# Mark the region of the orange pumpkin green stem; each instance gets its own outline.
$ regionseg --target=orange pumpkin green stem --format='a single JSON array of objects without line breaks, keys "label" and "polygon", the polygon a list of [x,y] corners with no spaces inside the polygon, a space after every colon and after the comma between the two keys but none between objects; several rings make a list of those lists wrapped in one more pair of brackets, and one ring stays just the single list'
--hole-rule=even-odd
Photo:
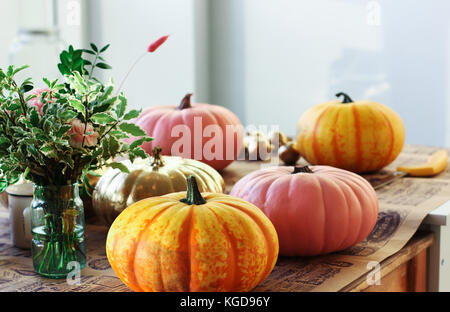
[{"label": "orange pumpkin green stem", "polygon": [[198,188],[197,182],[195,177],[191,175],[191,176],[187,177],[187,191],[186,198],[181,199],[180,201],[189,205],[201,205],[206,203],[206,201],[202,196]]},{"label": "orange pumpkin green stem", "polygon": [[158,168],[164,166],[164,163],[161,157],[162,148],[159,146],[157,146],[152,149],[152,157],[153,159],[151,165],[152,167],[157,169]]},{"label": "orange pumpkin green stem", "polygon": [[313,171],[307,166],[299,167],[301,166],[295,166],[293,171],[292,174],[301,173],[313,173]]},{"label": "orange pumpkin green stem", "polygon": [[347,103],[351,103],[354,101],[345,93],[341,92],[336,94],[336,97],[340,97],[343,96],[343,100],[342,102],[343,104]]},{"label": "orange pumpkin green stem", "polygon": [[191,105],[191,99],[192,93],[188,93],[182,100],[178,107],[177,106],[177,110],[181,110],[193,107]]}]

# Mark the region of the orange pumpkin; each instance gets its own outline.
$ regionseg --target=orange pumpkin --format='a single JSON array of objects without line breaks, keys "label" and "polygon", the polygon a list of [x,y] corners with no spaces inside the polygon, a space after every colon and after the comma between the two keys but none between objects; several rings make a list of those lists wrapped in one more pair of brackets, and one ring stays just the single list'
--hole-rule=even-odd
[{"label": "orange pumpkin", "polygon": [[256,206],[241,199],[218,193],[200,193],[194,177],[190,176],[188,180],[188,191],[168,194],[160,197],[154,197],[142,200],[126,208],[115,220],[108,233],[106,247],[108,260],[119,278],[134,291],[249,291],[266,278],[274,267],[278,254],[278,238],[272,223]]},{"label": "orange pumpkin", "polygon": [[371,101],[353,101],[346,93],[339,93],[335,96],[344,96],[343,102],[336,100],[320,104],[309,109],[302,115],[297,125],[299,133],[297,141],[297,149],[308,162],[314,165],[328,165],[359,173],[379,170],[392,162],[402,150],[404,144],[405,132],[402,120],[393,110],[382,104]]}]

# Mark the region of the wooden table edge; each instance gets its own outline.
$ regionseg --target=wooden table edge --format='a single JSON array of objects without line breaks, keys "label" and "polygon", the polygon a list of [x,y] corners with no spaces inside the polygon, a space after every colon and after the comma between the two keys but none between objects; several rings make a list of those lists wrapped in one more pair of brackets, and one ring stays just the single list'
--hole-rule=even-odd
[{"label": "wooden table edge", "polygon": [[[433,232],[418,231],[401,250],[387,258],[380,263],[380,274],[382,279],[390,274],[400,266],[415,258],[417,256],[428,249],[435,241]],[[357,279],[340,290],[340,292],[357,292],[366,290],[372,286],[367,284],[367,278],[370,273],[369,271]]]}]

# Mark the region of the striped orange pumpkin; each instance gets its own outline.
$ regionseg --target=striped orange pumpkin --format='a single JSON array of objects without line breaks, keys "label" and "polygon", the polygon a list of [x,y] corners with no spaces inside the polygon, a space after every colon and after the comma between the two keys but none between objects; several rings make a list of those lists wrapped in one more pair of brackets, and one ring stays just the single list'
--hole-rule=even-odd
[{"label": "striped orange pumpkin", "polygon": [[115,220],[108,233],[106,245],[107,257],[114,271],[123,282],[134,291],[249,291],[266,278],[274,267],[278,254],[278,238],[274,226],[261,210],[252,204],[241,199],[220,193],[199,193],[194,176],[189,176],[188,181],[188,191],[145,199],[126,208]]},{"label": "striped orange pumpkin", "polygon": [[306,111],[301,117],[297,125],[298,131],[297,148],[303,157],[310,163],[314,165],[328,165],[359,173],[376,171],[391,163],[396,158],[403,148],[405,135],[404,125],[398,114],[385,105],[372,101],[353,101],[346,93],[337,93],[336,97],[343,96],[343,101],[337,100],[324,103],[315,106]]}]

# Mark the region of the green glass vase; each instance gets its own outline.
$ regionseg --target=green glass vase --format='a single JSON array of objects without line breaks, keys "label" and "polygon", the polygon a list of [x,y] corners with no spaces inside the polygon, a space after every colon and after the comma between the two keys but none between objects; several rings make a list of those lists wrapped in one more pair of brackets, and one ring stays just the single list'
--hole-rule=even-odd
[{"label": "green glass vase", "polygon": [[86,262],[85,223],[84,216],[83,203],[79,195],[79,188],[77,183],[72,185],[57,185],[43,186],[35,185],[33,200],[31,204],[31,223],[32,239],[31,248],[34,268],[40,275],[51,278],[64,278],[75,269],[84,269]]}]

